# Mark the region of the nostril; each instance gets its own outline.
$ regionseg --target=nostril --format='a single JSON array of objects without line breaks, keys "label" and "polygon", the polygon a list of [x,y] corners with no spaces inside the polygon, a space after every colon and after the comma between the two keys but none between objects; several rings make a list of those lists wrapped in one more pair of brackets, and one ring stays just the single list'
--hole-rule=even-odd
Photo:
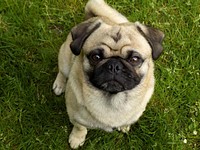
[{"label": "nostril", "polygon": [[108,69],[111,70],[113,70],[113,65],[108,65]]},{"label": "nostril", "polygon": [[108,68],[110,72],[114,72],[114,66],[115,65],[111,64],[107,66],[109,67]]},{"label": "nostril", "polygon": [[117,64],[115,68],[117,72],[118,70],[119,72],[120,68]]},{"label": "nostril", "polygon": [[111,73],[119,73],[122,69],[122,68],[121,64],[115,63],[108,65],[108,68]]}]

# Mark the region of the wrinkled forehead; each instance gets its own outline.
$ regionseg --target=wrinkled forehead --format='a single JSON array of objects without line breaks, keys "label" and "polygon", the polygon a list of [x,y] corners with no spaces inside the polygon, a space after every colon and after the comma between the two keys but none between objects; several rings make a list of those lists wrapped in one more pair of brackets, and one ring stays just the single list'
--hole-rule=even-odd
[{"label": "wrinkled forehead", "polygon": [[151,56],[151,48],[147,41],[140,33],[134,25],[125,25],[127,24],[121,25],[115,25],[113,26],[102,23],[102,24],[99,29],[98,29],[90,35],[86,41],[83,48],[86,53],[94,49],[103,48],[107,54],[106,53],[107,56],[112,55],[110,56],[117,55],[121,56],[123,55],[127,55],[127,51],[135,51],[142,55],[145,59],[146,58]]}]

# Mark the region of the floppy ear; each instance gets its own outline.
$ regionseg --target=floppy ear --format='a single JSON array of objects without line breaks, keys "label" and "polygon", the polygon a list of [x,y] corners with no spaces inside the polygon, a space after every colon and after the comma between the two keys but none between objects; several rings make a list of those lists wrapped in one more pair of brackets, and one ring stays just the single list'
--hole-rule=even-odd
[{"label": "floppy ear", "polygon": [[72,51],[74,55],[79,55],[83,46],[83,45],[86,40],[92,33],[93,32],[100,27],[101,23],[99,21],[95,21],[91,20],[93,21],[88,21],[81,23],[75,27],[71,29],[72,40],[73,40],[70,45],[71,51]]},{"label": "floppy ear", "polygon": [[154,60],[158,59],[158,58],[161,54],[163,50],[162,43],[162,42],[164,38],[164,34],[163,32],[159,30],[154,28],[148,27],[138,22],[136,22],[135,25],[136,25],[139,32],[143,35],[150,45],[152,49],[152,57]]}]

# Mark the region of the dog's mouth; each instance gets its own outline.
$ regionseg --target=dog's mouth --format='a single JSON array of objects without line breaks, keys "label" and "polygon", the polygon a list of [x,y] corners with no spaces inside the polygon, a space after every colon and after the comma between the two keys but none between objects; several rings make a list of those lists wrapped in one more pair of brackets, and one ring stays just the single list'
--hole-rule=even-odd
[{"label": "dog's mouth", "polygon": [[115,94],[119,92],[121,92],[127,89],[119,82],[115,80],[111,80],[106,82],[105,82],[101,84],[100,88],[105,91],[110,93],[111,94]]},{"label": "dog's mouth", "polygon": [[93,86],[94,86],[106,92],[113,94],[117,94],[117,93],[132,89],[140,83],[141,78],[136,72],[132,66],[129,66],[122,61],[118,58],[111,58],[108,60],[102,65],[95,68],[94,69],[93,71],[88,73],[89,75],[89,79]]}]

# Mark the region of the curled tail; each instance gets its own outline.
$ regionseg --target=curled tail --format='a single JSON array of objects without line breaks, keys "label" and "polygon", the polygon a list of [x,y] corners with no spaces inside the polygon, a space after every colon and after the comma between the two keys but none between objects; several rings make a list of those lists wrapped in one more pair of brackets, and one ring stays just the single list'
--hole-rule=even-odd
[{"label": "curled tail", "polygon": [[111,7],[106,3],[105,4],[104,0],[89,0],[87,4],[86,5],[85,9],[86,17],[87,19],[92,17],[99,16],[105,17],[114,22],[118,24],[122,23],[129,22],[125,16],[124,16],[116,10]]}]

